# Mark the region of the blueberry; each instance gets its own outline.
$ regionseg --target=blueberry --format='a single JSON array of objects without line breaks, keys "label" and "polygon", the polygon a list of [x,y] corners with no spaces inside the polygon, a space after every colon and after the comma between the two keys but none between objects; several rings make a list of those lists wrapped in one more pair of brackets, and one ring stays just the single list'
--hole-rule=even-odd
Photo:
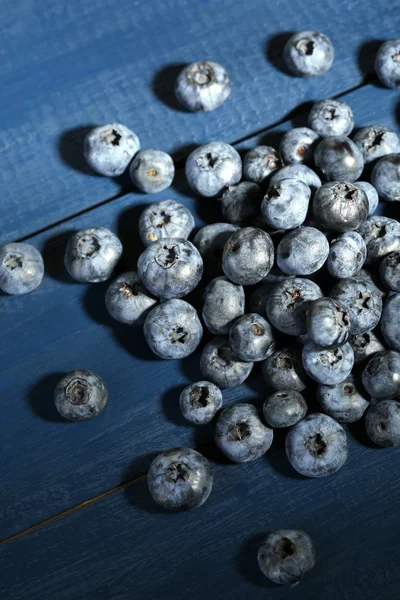
[{"label": "blueberry", "polygon": [[362,154],[353,141],[346,137],[329,137],[322,140],[317,146],[314,153],[314,161],[317,168],[319,168],[326,181],[341,181],[354,182],[359,178],[363,170],[364,166]]},{"label": "blueberry", "polygon": [[221,208],[224,219],[229,223],[242,226],[250,224],[255,217],[260,213],[260,209],[263,193],[259,185],[253,182],[244,181],[228,188],[222,195],[221,200]]},{"label": "blueberry", "polygon": [[400,250],[400,223],[393,219],[383,216],[371,216],[363,223],[359,227],[357,231],[363,238],[367,248],[367,261],[370,265],[379,261],[388,254],[394,251]]},{"label": "blueberry", "polygon": [[335,385],[345,380],[350,374],[354,364],[354,354],[351,345],[347,343],[335,348],[322,348],[309,339],[303,346],[302,353],[303,366],[307,374],[313,379],[319,383],[327,385]]},{"label": "blueberry", "polygon": [[308,164],[313,162],[313,152],[316,142],[319,138],[318,134],[313,130],[306,127],[299,127],[286,132],[282,138],[279,149],[284,164],[287,165],[303,163]]},{"label": "blueberry", "polygon": [[294,587],[300,582],[305,574],[312,570],[315,565],[315,551],[313,543],[308,534],[301,530],[285,529],[281,529],[270,533],[266,536],[258,551],[258,564],[263,574],[274,583]]},{"label": "blueberry", "polygon": [[240,228],[236,226],[228,223],[216,223],[207,225],[198,231],[193,239],[193,243],[200,253],[204,263],[204,270],[207,275],[213,276],[222,274],[222,255],[225,244],[231,234]]},{"label": "blueberry", "polygon": [[104,382],[99,376],[92,372],[87,370],[75,370],[64,376],[57,384],[54,393],[54,400],[57,411],[65,418],[71,421],[78,421],[90,419],[97,416],[104,408],[108,399],[108,394],[106,386]]},{"label": "blueberry", "polygon": [[147,289],[157,297],[166,299],[183,297],[195,288],[201,279],[203,271],[202,259],[198,251],[192,243],[180,238],[165,238],[150,245],[140,256],[138,260],[138,273]]},{"label": "blueberry", "polygon": [[350,342],[352,346],[355,360],[355,364],[361,364],[366,362],[371,356],[377,352],[384,350],[384,347],[373,331],[369,331],[362,334],[357,334],[351,337]]},{"label": "blueberry", "polygon": [[300,349],[296,347],[277,350],[262,363],[262,371],[265,382],[270,389],[278,391],[286,390],[290,389],[299,392],[303,391],[306,387],[307,377],[304,371],[302,363]]},{"label": "blueberry", "polygon": [[359,273],[366,259],[367,253],[366,245],[361,235],[354,231],[350,231],[339,235],[331,241],[327,265],[328,270],[332,277],[339,279],[351,277]]},{"label": "blueberry", "polygon": [[179,101],[189,110],[194,112],[205,111],[211,111],[222,105],[229,96],[231,92],[231,83],[228,73],[224,67],[217,63],[209,61],[199,61],[186,66],[180,73],[175,84],[175,93]]},{"label": "blueberry", "polygon": [[311,305],[307,313],[307,332],[311,340],[316,344],[322,347],[332,348],[345,343],[348,341],[350,329],[350,318],[348,310],[335,301],[330,298],[321,298],[314,301]]},{"label": "blueberry", "polygon": [[239,182],[242,175],[242,165],[240,156],[236,150],[227,143],[216,141],[197,147],[189,156],[186,161],[185,170],[187,181],[192,190],[200,196],[209,197],[217,196],[226,188]]},{"label": "blueberry", "polygon": [[30,244],[22,243],[9,243],[4,245],[0,246],[0,289],[5,292],[12,295],[22,295],[33,291],[38,288],[42,281],[44,274],[44,265],[42,256],[38,250]]},{"label": "blueberry", "polygon": [[275,392],[275,393],[267,397],[263,405],[263,410],[264,418],[271,427],[276,428],[282,428],[291,427],[304,418],[307,413],[308,407],[302,395],[297,391],[289,389]]},{"label": "blueberry", "polygon": [[204,347],[200,360],[200,369],[204,377],[212,382],[221,388],[232,388],[240,386],[248,377],[253,367],[253,363],[240,361],[233,351],[231,346],[227,337],[220,336],[213,339]]},{"label": "blueberry", "polygon": [[221,335],[228,334],[233,322],[240,316],[244,314],[245,308],[245,295],[242,285],[237,285],[231,282],[225,277],[219,277],[212,280],[207,286],[204,292],[203,301],[202,317],[205,324],[209,331],[216,335]]},{"label": "blueberry", "polygon": [[217,419],[215,433],[215,441],[220,450],[230,459],[235,462],[241,463],[256,460],[265,454],[271,446],[273,438],[273,430],[263,424],[260,419],[254,406],[249,404],[240,403],[223,410]]},{"label": "blueberry", "polygon": [[220,409],[223,401],[222,394],[219,388],[211,382],[205,381],[200,381],[186,387],[181,393],[179,401],[180,409],[185,419],[194,424],[200,425],[209,423]]},{"label": "blueberry", "polygon": [[261,207],[262,214],[270,227],[284,230],[293,229],[303,224],[307,216],[311,194],[311,190],[309,186],[300,179],[283,179],[270,186],[262,202]]},{"label": "blueberry", "polygon": [[139,234],[144,245],[147,246],[156,241],[165,238],[178,238],[187,239],[190,235],[195,225],[195,222],[192,213],[183,205],[173,200],[166,200],[150,205],[142,211],[139,221]]},{"label": "blueberry", "polygon": [[301,181],[310,187],[313,194],[321,185],[321,181],[317,174],[310,168],[303,164],[293,164],[284,167],[275,172],[272,176],[269,183],[269,188],[273,187],[277,183],[285,179],[296,179]]},{"label": "blueberry", "polygon": [[303,31],[294,33],[286,43],[284,49],[284,60],[287,67],[292,73],[298,76],[308,77],[321,75],[330,69],[334,59],[334,48],[330,39],[324,34],[314,31]]},{"label": "blueberry", "polygon": [[346,103],[340,100],[330,99],[317,101],[311,109],[308,120],[309,127],[317,133],[320,137],[327,138],[327,137],[348,136],[354,128],[354,119],[352,110]]},{"label": "blueberry", "polygon": [[71,236],[68,241],[65,253],[64,262],[66,268],[71,277],[80,282],[88,282],[92,283],[105,281],[111,277],[112,273],[122,254],[122,245],[117,236],[108,229],[104,227],[91,227],[87,229],[79,231]]},{"label": "blueberry", "polygon": [[143,324],[148,312],[157,304],[157,300],[148,292],[139,277],[136,271],[131,271],[122,274],[112,281],[107,290],[105,298],[105,302],[107,310],[112,317],[118,321],[125,324],[134,326]]},{"label": "blueberry", "polygon": [[400,309],[400,294],[392,294],[386,301],[382,313],[382,317],[380,323],[380,328],[386,344],[391,348],[400,351],[400,325],[399,321]]},{"label": "blueberry", "polygon": [[185,301],[176,299],[172,299],[164,302],[152,309],[147,316],[144,325],[144,336],[150,348],[155,354],[164,359],[177,359],[186,357],[193,353],[200,343],[203,332],[202,326],[196,311],[190,304]]},{"label": "blueberry", "polygon": [[234,232],[227,241],[224,248],[222,260],[223,271],[228,278],[235,283],[243,285],[252,285],[258,283],[266,276],[273,266],[274,256],[274,246],[269,234],[257,228],[247,227]]},{"label": "blueberry", "polygon": [[357,181],[355,185],[360,188],[364,191],[367,197],[368,203],[368,216],[372,215],[378,207],[379,202],[379,198],[378,194],[376,190],[370,183],[362,181]]},{"label": "blueberry", "polygon": [[333,386],[318,384],[317,397],[323,411],[338,422],[351,423],[360,420],[370,403],[357,388],[354,377],[350,376],[342,382]]},{"label": "blueberry", "polygon": [[396,251],[389,254],[384,257],[379,266],[379,272],[382,283],[391,291],[400,292],[400,251]]},{"label": "blueberry", "polygon": [[314,478],[332,475],[342,468],[347,458],[347,437],[343,427],[328,415],[317,413],[308,415],[288,432],[286,439],[286,453],[290,463],[296,471],[305,476]]},{"label": "blueberry", "polygon": [[135,156],[130,166],[129,170],[132,181],[137,188],[144,193],[151,194],[160,192],[169,187],[173,181],[175,173],[175,167],[172,159],[170,155],[162,151],[150,149],[140,150]]},{"label": "blueberry", "polygon": [[246,180],[260,184],[265,183],[267,179],[273,172],[282,167],[282,162],[279,154],[272,146],[259,146],[248,151],[245,156],[243,162],[243,176]]},{"label": "blueberry", "polygon": [[306,314],[313,301],[323,296],[321,289],[315,283],[310,280],[296,277],[282,281],[274,285],[267,300],[266,311],[268,319],[273,326],[284,333],[297,336],[306,333],[307,329],[306,324]]},{"label": "blueberry", "polygon": [[371,405],[366,414],[365,424],[368,437],[376,444],[382,447],[390,447],[400,445],[400,402],[389,400],[381,400],[381,401]]},{"label": "blueberry", "polygon": [[265,360],[268,356],[272,354],[275,348],[275,340],[273,331],[270,325],[263,317],[258,314],[247,314],[240,317],[235,321],[230,329],[229,336],[230,343],[233,350],[240,360],[255,362]]},{"label": "blueberry", "polygon": [[325,262],[329,253],[329,243],[324,234],[314,227],[300,227],[285,234],[279,243],[277,249],[277,263],[279,267],[284,273],[296,275],[308,275],[319,270]]},{"label": "blueberry", "polygon": [[321,186],[314,196],[312,206],[314,218],[318,226],[328,230],[343,232],[352,230],[360,226],[367,217],[369,208],[367,196],[363,190],[352,183],[332,181]]},{"label": "blueberry", "polygon": [[162,452],[153,460],[149,468],[147,480],[150,492],[155,502],[165,508],[172,510],[185,510],[199,507],[205,502],[211,493],[213,482],[213,474],[208,460],[196,451],[188,448],[174,448]]},{"label": "blueberry", "polygon": [[371,183],[376,189],[380,198],[385,201],[392,202],[400,202],[400,153],[399,153],[386,156],[380,159],[373,168],[371,175]]},{"label": "blueberry", "polygon": [[375,328],[379,322],[382,311],[382,298],[377,288],[368,281],[357,278],[348,278],[338,281],[331,291],[330,296],[337,301],[348,310],[350,317],[350,330],[352,334],[358,334],[367,332]]},{"label": "blueberry", "polygon": [[374,354],[370,359],[364,369],[362,375],[362,382],[367,392],[376,399],[385,399],[400,398],[400,353],[394,350],[384,350]]},{"label": "blueberry", "polygon": [[353,137],[354,142],[362,152],[365,166],[387,155],[400,152],[400,138],[394,131],[382,125],[373,125],[359,129]]},{"label": "blueberry", "polygon": [[374,271],[369,271],[363,268],[352,278],[361,281],[366,281],[374,286],[379,293],[383,301],[387,295],[386,291],[382,289],[381,284],[378,273]]},{"label": "blueberry", "polygon": [[120,124],[114,123],[92,129],[86,136],[84,140],[84,153],[85,159],[88,164],[93,170],[101,175],[112,177],[121,175],[127,168],[132,159],[140,149],[140,144],[139,139],[136,134],[126,127]]},{"label": "blueberry", "polygon": [[381,45],[377,53],[375,61],[375,71],[380,81],[387,87],[395,89],[400,88],[400,38],[396,39],[388,40]]}]

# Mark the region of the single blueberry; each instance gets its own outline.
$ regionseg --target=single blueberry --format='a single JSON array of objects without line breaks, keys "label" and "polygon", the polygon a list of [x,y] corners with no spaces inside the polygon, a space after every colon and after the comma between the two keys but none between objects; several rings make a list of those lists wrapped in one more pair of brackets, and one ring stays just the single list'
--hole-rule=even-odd
[{"label": "single blueberry", "polygon": [[311,305],[307,313],[307,332],[311,340],[316,344],[322,347],[332,348],[347,342],[350,334],[350,316],[348,310],[335,301],[330,298],[321,298],[314,301]]},{"label": "single blueberry", "polygon": [[400,153],[385,156],[378,161],[374,167],[371,174],[371,183],[376,189],[380,198],[385,201],[392,202],[400,202]]},{"label": "single blueberry", "polygon": [[277,246],[277,263],[280,269],[285,273],[295,275],[308,275],[319,270],[325,262],[329,253],[329,243],[325,235],[316,228],[304,226],[287,232]]},{"label": "single blueberry", "polygon": [[135,156],[130,166],[129,170],[132,181],[137,188],[141,191],[148,194],[158,193],[169,187],[173,181],[175,173],[175,167],[171,156],[163,151],[150,149],[145,149],[138,152]]},{"label": "single blueberry", "polygon": [[311,194],[311,190],[309,186],[301,180],[292,178],[280,180],[270,186],[261,204],[261,211],[268,225],[274,229],[279,229],[284,230],[293,229],[303,224],[307,216]]},{"label": "single blueberry", "polygon": [[364,164],[362,154],[353,141],[346,137],[328,137],[319,142],[314,152],[314,161],[316,166],[321,172],[326,181],[341,181],[354,182],[359,178],[364,168]]},{"label": "single blueberry", "polygon": [[307,383],[307,377],[303,368],[300,349],[299,346],[277,350],[264,361],[262,363],[262,371],[265,382],[268,388],[278,391],[286,390],[290,389],[299,392],[303,391],[306,387]]},{"label": "single blueberry", "polygon": [[117,123],[112,123],[92,129],[86,136],[84,140],[84,155],[87,163],[94,171],[102,175],[112,177],[121,175],[127,168],[132,159],[140,149],[140,144],[139,139],[136,134],[126,127]]},{"label": "single blueberry", "polygon": [[291,427],[304,418],[307,413],[308,408],[303,396],[295,390],[290,389],[286,390],[278,391],[267,397],[263,405],[263,410],[264,418],[271,427],[276,428],[282,428]]},{"label": "single blueberry", "polygon": [[150,310],[157,304],[157,300],[148,292],[139,277],[136,271],[131,271],[122,274],[112,281],[107,290],[105,298],[105,302],[107,310],[112,317],[118,321],[125,324],[134,326],[143,324],[146,317]]},{"label": "single blueberry", "polygon": [[384,346],[374,333],[373,331],[369,331],[362,334],[357,334],[353,336],[349,340],[354,352],[355,364],[362,364],[366,362],[372,355],[383,350],[384,350]]},{"label": "single blueberry", "polygon": [[215,384],[207,381],[199,381],[188,386],[183,390],[180,396],[179,403],[180,409],[185,419],[194,424],[199,425],[206,424],[211,421],[222,406],[223,399],[221,391]]},{"label": "single blueberry", "polygon": [[187,239],[190,235],[195,225],[194,217],[190,211],[183,205],[173,200],[164,200],[157,203],[153,203],[143,210],[140,216],[139,223],[139,234],[144,245],[147,246],[156,241],[165,238],[178,238]]},{"label": "single blueberry", "polygon": [[388,254],[394,251],[400,250],[400,223],[393,219],[383,216],[372,216],[359,226],[357,230],[364,240],[367,248],[367,264],[373,264],[378,262]]},{"label": "single blueberry", "polygon": [[272,354],[275,348],[275,340],[274,333],[269,323],[263,317],[258,314],[247,314],[238,318],[231,327],[229,333],[229,339],[233,350],[240,360],[255,362],[265,360],[268,356]]},{"label": "single blueberry", "polygon": [[203,270],[203,263],[199,252],[190,241],[179,238],[165,238],[150,245],[140,256],[138,260],[138,273],[147,289],[157,297],[166,299],[183,297],[197,286],[202,276]]},{"label": "single blueberry", "polygon": [[185,170],[187,181],[192,190],[198,195],[206,197],[213,197],[218,195],[226,188],[239,182],[242,175],[242,165],[240,156],[236,150],[228,144],[220,141],[216,141],[197,147],[189,156],[186,161]]},{"label": "single blueberry", "polygon": [[200,343],[203,332],[202,326],[195,309],[188,303],[182,300],[173,299],[162,303],[151,310],[147,316],[144,325],[144,335],[150,348],[155,354],[164,359],[174,359],[183,358],[193,353]]},{"label": "single blueberry", "polygon": [[79,231],[71,236],[68,241],[65,253],[64,262],[66,268],[71,277],[80,282],[88,282],[92,283],[105,281],[111,277],[112,273],[122,254],[122,245],[117,236],[108,229],[104,227],[91,227],[84,230]]},{"label": "single blueberry", "polygon": [[208,460],[195,450],[187,448],[174,448],[162,452],[153,460],[149,468],[147,479],[149,490],[155,502],[165,508],[172,510],[185,510],[199,507],[205,502],[211,493],[213,482],[213,474]]},{"label": "single blueberry", "polygon": [[224,246],[231,234],[240,228],[236,226],[228,223],[216,223],[207,225],[198,231],[193,239],[193,243],[202,257],[204,264],[204,270],[207,275],[212,276],[220,275],[222,272],[222,257]]},{"label": "single blueberry", "polygon": [[44,273],[44,262],[41,254],[34,246],[24,243],[10,243],[0,246],[0,289],[10,295],[22,295],[33,291],[38,288],[43,279]]},{"label": "single blueberry", "polygon": [[382,298],[376,286],[365,280],[353,277],[341,280],[337,282],[331,291],[330,296],[337,301],[348,310],[350,317],[350,330],[352,334],[362,334],[375,328],[379,322],[382,311]]},{"label": "single blueberry", "polygon": [[323,296],[322,292],[318,285],[310,280],[296,277],[282,281],[274,285],[267,300],[266,311],[268,319],[273,326],[284,333],[297,336],[306,333],[307,329],[306,324],[306,314],[313,301]]},{"label": "single blueberry", "polygon": [[259,185],[253,182],[244,181],[228,188],[222,195],[221,200],[221,209],[224,219],[229,223],[242,226],[251,224],[252,220],[259,215],[263,194]]},{"label": "single blueberry", "polygon": [[228,334],[232,325],[237,318],[244,314],[245,308],[245,294],[242,286],[232,283],[225,277],[217,277],[210,282],[205,289],[203,296],[202,318],[208,330],[215,335],[223,335]]},{"label": "single blueberry", "polygon": [[342,136],[348,136],[354,128],[354,119],[352,110],[346,103],[340,100],[332,99],[317,101],[311,109],[308,120],[309,127],[317,133],[322,138]]},{"label": "single blueberry", "polygon": [[213,339],[205,346],[202,352],[200,360],[200,369],[204,377],[212,382],[221,388],[232,388],[240,386],[248,377],[253,367],[253,363],[241,361],[239,359],[233,351],[231,346],[227,337],[220,336]]},{"label": "single blueberry", "polygon": [[257,228],[251,227],[247,227],[239,230],[231,235],[225,245],[222,258],[223,271],[228,278],[235,283],[243,285],[252,285],[258,283],[266,276],[273,266],[274,256],[274,246],[269,234]]},{"label": "single blueberry", "polygon": [[217,63],[209,61],[199,61],[186,66],[180,73],[175,84],[175,94],[179,101],[190,111],[196,112],[203,111],[211,111],[222,105],[229,96],[231,92],[231,83],[228,73],[224,67]]},{"label": "single blueberry", "polygon": [[271,446],[273,438],[273,430],[262,423],[254,406],[250,404],[243,403],[239,403],[222,411],[217,420],[215,431],[215,441],[220,450],[229,458],[235,462],[241,463],[256,460],[265,454]]},{"label": "single blueberry", "polygon": [[259,146],[248,151],[245,156],[243,162],[243,176],[246,180],[260,184],[264,184],[273,172],[282,167],[282,162],[279,153],[272,146]]},{"label": "single blueberry", "polygon": [[304,476],[314,478],[332,475],[342,468],[347,458],[347,436],[342,426],[329,416],[321,413],[315,413],[308,415],[289,431],[286,438],[286,453],[289,461],[295,470]]},{"label": "single blueberry", "polygon": [[351,345],[347,343],[335,348],[322,348],[309,339],[303,346],[302,353],[303,366],[307,374],[313,379],[319,383],[327,385],[335,385],[345,380],[351,373],[354,363],[354,354]]},{"label": "single blueberry", "polygon": [[329,253],[327,261],[327,267],[331,276],[338,279],[353,277],[359,273],[366,259],[367,253],[366,245],[361,235],[354,231],[350,231],[339,235],[331,241]]},{"label": "single blueberry", "polygon": [[378,50],[375,61],[375,71],[380,81],[387,87],[395,89],[400,88],[400,38],[389,40],[383,43]]},{"label": "single blueberry", "polygon": [[362,382],[366,390],[373,398],[380,399],[400,399],[400,353],[394,350],[384,350],[373,355],[364,369],[362,375]]},{"label": "single blueberry", "polygon": [[400,402],[386,399],[371,405],[366,414],[365,424],[368,437],[376,444],[382,447],[390,447],[400,445]]},{"label": "single blueberry", "polygon": [[373,125],[359,129],[353,137],[353,140],[363,154],[364,165],[370,164],[387,155],[400,152],[400,139],[396,132],[383,125]]},{"label": "single blueberry", "polygon": [[284,179],[296,179],[301,181],[310,187],[312,194],[321,186],[321,181],[317,174],[310,168],[303,164],[293,164],[284,167],[275,172],[272,176],[269,182],[269,188],[271,188]]},{"label": "single blueberry", "polygon": [[319,76],[329,70],[332,65],[334,58],[334,48],[330,39],[324,34],[314,31],[301,31],[292,35],[286,43],[284,49],[284,60],[287,67],[294,75],[305,77]]},{"label": "single blueberry", "polygon": [[313,162],[313,151],[316,143],[319,138],[318,134],[310,128],[304,127],[300,127],[287,131],[282,138],[279,149],[284,164],[287,165],[303,163],[305,164],[309,164]]},{"label": "single blueberry", "polygon": [[258,551],[258,562],[260,569],[265,576],[276,584],[280,584],[292,587],[296,586],[302,579],[304,575],[314,568],[316,559],[314,545],[309,535],[303,531],[290,529],[281,529],[270,533],[266,536]]},{"label": "single blueberry", "polygon": [[57,384],[54,393],[54,401],[58,412],[65,418],[71,421],[78,421],[90,419],[97,416],[104,408],[108,399],[108,394],[106,386],[104,382],[99,376],[92,372],[87,370],[76,370],[64,376]]},{"label": "single blueberry", "polygon": [[344,232],[357,228],[364,222],[368,215],[368,200],[364,191],[352,183],[333,181],[321,186],[314,196],[312,204],[313,214],[315,220],[318,226],[328,230]]},{"label": "single blueberry", "polygon": [[319,384],[317,391],[317,399],[320,404],[323,411],[338,422],[351,423],[360,420],[370,403],[359,390],[356,385],[354,378],[350,376],[340,383],[335,385],[327,385]]},{"label": "single blueberry", "polygon": [[376,190],[370,183],[362,181],[358,181],[355,183],[356,187],[361,188],[365,193],[367,197],[368,203],[368,216],[372,215],[378,207],[379,202],[379,198],[378,194]]},{"label": "single blueberry", "polygon": [[400,251],[396,251],[389,254],[384,257],[379,266],[379,273],[381,280],[385,287],[391,291],[400,292]]},{"label": "single blueberry", "polygon": [[395,350],[400,351],[400,324],[399,320],[400,310],[400,294],[396,293],[389,296],[383,308],[380,324],[380,329],[387,345]]}]

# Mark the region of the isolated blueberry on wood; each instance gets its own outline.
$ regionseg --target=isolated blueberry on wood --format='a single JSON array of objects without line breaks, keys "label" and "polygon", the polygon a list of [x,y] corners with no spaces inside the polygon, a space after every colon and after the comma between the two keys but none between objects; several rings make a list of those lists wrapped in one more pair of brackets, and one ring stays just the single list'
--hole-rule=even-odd
[{"label": "isolated blueberry on wood", "polygon": [[186,161],[185,170],[187,181],[192,190],[198,195],[206,197],[214,197],[221,193],[224,189],[239,182],[242,175],[242,164],[240,156],[234,148],[225,142],[215,141],[198,147],[189,155]]},{"label": "isolated blueberry on wood", "polygon": [[324,34],[314,31],[301,31],[292,35],[286,43],[284,49],[284,60],[287,67],[294,75],[306,77],[317,76],[322,74],[329,70],[334,60],[334,48],[330,39]]},{"label": "isolated blueberry on wood", "polygon": [[55,389],[54,396],[54,401],[58,412],[65,418],[72,421],[78,421],[90,419],[97,416],[104,408],[107,402],[108,394],[106,386],[104,382],[99,376],[88,370],[75,370],[62,378],[58,383]]},{"label": "isolated blueberry on wood", "polygon": [[33,291],[38,288],[42,281],[44,274],[44,265],[42,256],[38,250],[32,245],[24,243],[9,243],[4,245],[0,246],[0,289],[5,292],[11,295],[22,295]]},{"label": "isolated blueberry on wood", "polygon": [[313,543],[309,535],[303,531],[290,529],[281,529],[268,534],[263,541],[258,551],[258,564],[263,574],[269,579],[275,583],[292,587],[296,586],[308,572],[314,568],[316,559],[315,551]]},{"label": "isolated blueberry on wood", "polygon": [[140,146],[139,139],[136,134],[126,127],[117,123],[113,123],[104,126],[96,127],[87,134],[84,141],[84,154],[86,161],[91,168],[98,173],[105,176],[113,177],[121,175],[127,168],[132,159],[139,150]]},{"label": "isolated blueberry on wood", "polygon": [[194,424],[199,425],[205,424],[211,421],[222,406],[223,399],[221,391],[215,384],[207,381],[199,381],[188,386],[183,390],[180,396],[179,403],[180,409],[185,419]]},{"label": "isolated blueberry on wood", "polygon": [[231,92],[231,83],[228,73],[224,67],[217,63],[209,61],[200,61],[188,65],[180,72],[175,85],[175,93],[179,101],[189,110],[194,112],[205,111],[210,111],[215,109],[222,105],[229,96]]},{"label": "isolated blueberry on wood", "polygon": [[385,399],[371,405],[366,414],[365,424],[368,437],[376,444],[382,447],[390,447],[400,445],[400,402]]},{"label": "isolated blueberry on wood", "polygon": [[395,89],[400,88],[400,38],[389,40],[383,43],[378,50],[375,61],[375,71],[380,81],[387,87]]},{"label": "isolated blueberry on wood", "polygon": [[153,203],[143,210],[140,216],[139,223],[139,234],[144,245],[147,246],[156,241],[165,238],[178,238],[187,239],[190,235],[195,225],[194,217],[190,211],[183,205],[173,200],[164,200],[157,203]]},{"label": "isolated blueberry on wood", "polygon": [[87,229],[79,231],[71,236],[68,241],[65,253],[64,262],[66,268],[71,277],[80,282],[88,282],[92,283],[101,282],[109,279],[122,254],[122,245],[117,236],[108,229],[104,227],[91,227]]},{"label": "isolated blueberry on wood", "polygon": [[116,278],[109,286],[106,293],[105,300],[106,307],[110,315],[119,322],[129,325],[142,325],[148,313],[157,303],[157,299],[150,294],[140,279],[136,271],[132,271],[124,273]]},{"label": "isolated blueberry on wood", "polygon": [[238,387],[247,379],[253,367],[253,363],[241,361],[234,352],[227,337],[219,336],[211,340],[203,349],[200,360],[200,369],[204,377],[223,389]]},{"label": "isolated blueberry on wood", "polygon": [[170,155],[160,150],[147,149],[145,150],[140,150],[135,156],[130,166],[129,170],[132,181],[137,188],[144,193],[151,194],[160,192],[169,187],[173,181],[175,173],[175,167],[172,159]]}]

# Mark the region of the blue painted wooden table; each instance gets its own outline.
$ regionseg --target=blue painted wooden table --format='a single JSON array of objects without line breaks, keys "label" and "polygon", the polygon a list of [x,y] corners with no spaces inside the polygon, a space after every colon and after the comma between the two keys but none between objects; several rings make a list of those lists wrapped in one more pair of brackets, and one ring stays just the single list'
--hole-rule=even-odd
[{"label": "blue painted wooden table", "polygon": [[[0,554],[2,599],[184,599],[222,598],[392,599],[400,598],[399,552],[399,452],[372,449],[358,427],[349,429],[349,460],[341,472],[327,480],[307,480],[296,475],[285,460],[282,436],[278,435],[268,456],[254,464],[231,465],[217,452],[212,441],[212,427],[194,429],[184,424],[177,406],[181,388],[199,377],[198,353],[183,362],[164,362],[153,356],[144,343],[142,332],[121,327],[108,317],[103,302],[106,284],[79,285],[68,278],[62,265],[66,240],[73,231],[91,225],[105,225],[118,233],[125,247],[120,269],[132,268],[141,249],[137,233],[137,218],[144,206],[157,199],[176,198],[194,211],[197,227],[220,218],[217,202],[192,197],[182,173],[185,155],[196,144],[220,138],[243,150],[259,143],[277,144],[283,131],[306,122],[310,102],[323,97],[342,96],[353,108],[357,125],[380,123],[399,129],[399,94],[378,86],[373,74],[373,58],[380,39],[398,36],[398,7],[392,2],[293,0],[212,1],[165,0],[161,2],[98,0],[89,2],[2,0],[0,156],[1,160],[0,242],[27,239],[43,252],[47,269],[43,284],[35,293],[21,298],[0,295],[0,379],[1,401],[0,438]],[[92,175],[82,162],[81,143],[89,125],[119,120],[138,132],[143,147],[156,147],[173,153],[178,171],[173,187],[153,198],[134,192],[125,177],[112,180]],[[199,448],[213,463],[215,486],[209,500],[200,510],[182,514],[167,514],[153,505],[146,487],[146,469],[159,450],[180,445]],[[263,532],[278,527],[304,527],[315,540],[319,559],[313,573],[299,587],[289,591],[270,584],[259,573],[255,555]],[[175,103],[173,83],[181,65],[205,57],[222,63],[232,75],[233,91],[229,102],[211,114],[188,114]],[[52,390],[61,373],[83,366],[98,373],[106,380],[111,396],[106,410],[93,422],[63,423],[52,405]],[[309,28],[321,29],[334,40],[336,63],[325,76],[304,81],[285,74],[280,53],[289,32]],[[224,404],[246,399],[260,404],[266,391],[258,369],[240,389],[224,392]]]}]

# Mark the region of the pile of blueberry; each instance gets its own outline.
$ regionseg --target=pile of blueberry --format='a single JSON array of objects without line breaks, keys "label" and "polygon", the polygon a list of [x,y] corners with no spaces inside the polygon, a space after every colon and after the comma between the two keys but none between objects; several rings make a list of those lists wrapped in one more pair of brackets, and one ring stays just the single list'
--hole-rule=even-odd
[{"label": "pile of blueberry", "polygon": [[[143,325],[145,338],[153,353],[164,359],[184,358],[193,353],[201,342],[204,326],[214,336],[202,349],[199,366],[204,379],[185,387],[179,399],[180,411],[189,422],[200,426],[215,419],[215,443],[228,458],[238,463],[260,459],[271,447],[275,428],[287,428],[286,453],[290,464],[301,474],[311,478],[332,475],[344,465],[347,457],[347,435],[341,423],[353,423],[365,416],[366,433],[378,446],[400,446],[400,223],[392,218],[374,215],[379,202],[400,202],[400,136],[380,124],[361,128],[350,138],[354,125],[352,109],[341,100],[321,100],[312,107],[307,126],[286,132],[278,149],[263,145],[249,151],[243,159],[228,143],[215,141],[196,148],[187,159],[185,169],[188,185],[199,196],[217,199],[223,221],[204,226],[188,241],[196,225],[192,213],[173,199],[150,204],[140,216],[139,234],[145,248],[137,261],[137,270],[124,273],[111,282],[104,301],[112,318],[129,326]],[[95,128],[85,138],[84,153],[89,166],[104,176],[118,176],[128,169],[135,187],[146,193],[157,193],[171,185],[175,172],[171,156],[158,150],[140,150],[139,138],[123,125],[115,124]],[[194,449],[176,448],[160,453],[149,467],[148,486],[155,501],[168,509],[195,508],[205,503],[212,489],[213,477],[209,462]],[[79,282],[108,281],[121,256],[123,246],[115,234],[103,227],[92,227],[72,235],[65,250],[65,268]],[[281,530],[267,535],[257,556],[263,573],[277,583],[293,585],[316,563],[312,539],[303,531]],[[176,96],[191,111],[209,111],[219,106],[230,96],[231,86],[227,70],[214,62],[198,62],[184,68],[176,83]],[[81,369],[64,376],[55,389],[55,404],[60,414],[71,421],[94,418],[107,403],[107,388],[99,376]],[[0,288],[10,294],[24,294],[39,287],[45,268],[39,251],[25,243],[12,243],[0,247]],[[295,75],[310,76],[323,73],[331,66],[335,52],[329,38],[316,32],[302,32],[290,37],[283,54],[288,67]],[[258,361],[269,392],[260,413],[252,404],[242,403],[223,409],[222,389],[237,387],[245,381]],[[400,87],[400,39],[383,43],[376,59],[377,74],[386,86]],[[204,275],[207,279],[200,316],[184,298],[197,287]],[[303,393],[312,380],[317,384],[316,396],[322,412],[310,413]]]}]

